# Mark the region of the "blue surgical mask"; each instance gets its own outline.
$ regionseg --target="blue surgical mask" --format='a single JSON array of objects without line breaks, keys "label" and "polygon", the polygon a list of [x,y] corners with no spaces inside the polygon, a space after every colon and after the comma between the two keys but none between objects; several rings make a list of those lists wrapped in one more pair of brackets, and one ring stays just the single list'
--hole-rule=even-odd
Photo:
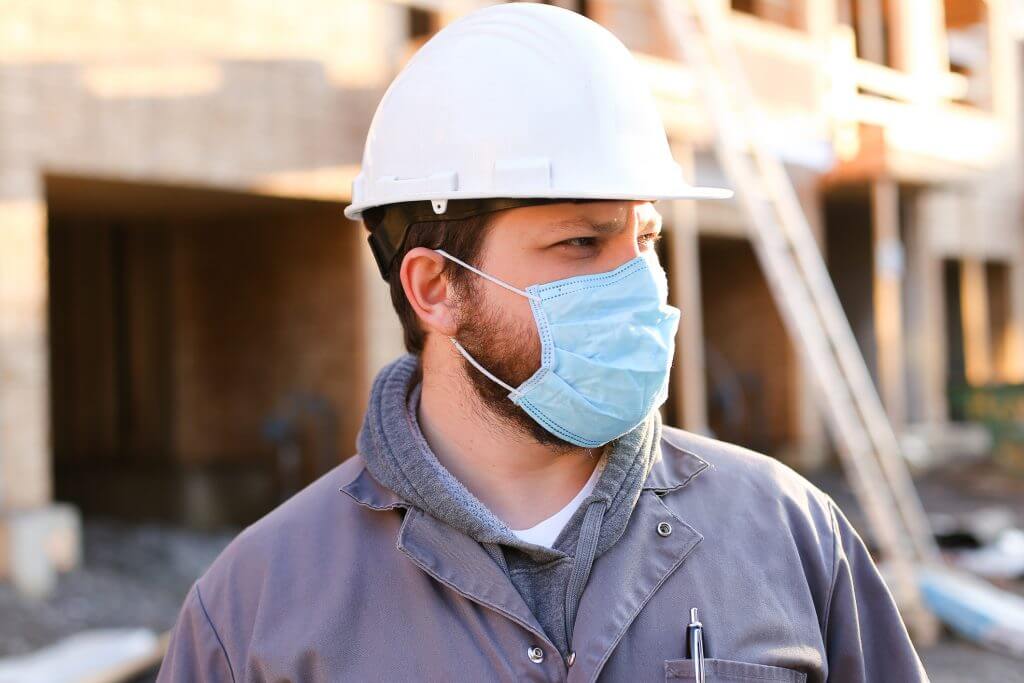
[{"label": "blue surgical mask", "polygon": [[520,289],[479,270],[441,250],[436,252],[494,283],[529,299],[541,342],[541,367],[517,388],[507,384],[476,361],[455,338],[450,338],[454,346],[480,372],[509,391],[509,398],[548,431],[566,441],[584,447],[602,446],[634,428],[667,399],[669,377],[680,310],[667,304],[667,279],[653,252],[635,258],[609,272],[573,277]]}]

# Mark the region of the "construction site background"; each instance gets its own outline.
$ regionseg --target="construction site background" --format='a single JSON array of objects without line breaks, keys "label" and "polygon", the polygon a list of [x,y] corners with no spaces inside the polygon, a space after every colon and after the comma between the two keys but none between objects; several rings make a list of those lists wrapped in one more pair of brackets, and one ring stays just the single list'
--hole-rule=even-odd
[{"label": "construction site background", "polygon": [[[350,455],[377,369],[403,352],[401,331],[360,227],[342,216],[375,105],[402,64],[435,32],[484,0],[224,0],[0,0],[0,674],[63,658],[108,660],[107,681],[150,677],[187,588],[232,535]],[[765,191],[725,145],[736,132],[716,108],[705,76],[724,72],[719,95],[757,116],[760,149],[780,165],[813,240],[893,433],[943,557],[1014,596],[1024,594],[1024,190],[1021,148],[1024,3],[1001,0],[565,0],[549,2],[585,14],[609,28],[634,52],[656,96],[675,155],[694,183],[735,187],[743,202],[659,202],[666,226],[660,256],[683,314],[666,421],[752,448],[789,464],[837,498],[886,568],[886,543],[864,511],[848,445],[812,348],[814,324],[796,335],[802,308],[784,302],[751,197]],[[984,648],[946,627],[920,650],[933,680],[1023,681],[1020,660]],[[671,20],[674,8],[717,16],[706,46],[717,62],[702,65]]]}]

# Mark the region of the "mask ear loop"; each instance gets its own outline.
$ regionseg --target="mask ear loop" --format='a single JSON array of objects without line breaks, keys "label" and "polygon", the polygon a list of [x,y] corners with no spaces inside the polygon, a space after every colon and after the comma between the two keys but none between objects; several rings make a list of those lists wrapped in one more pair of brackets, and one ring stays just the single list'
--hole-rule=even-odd
[{"label": "mask ear loop", "polygon": [[540,297],[515,287],[495,277],[490,275],[455,257],[443,250],[435,249],[435,252],[467,269],[484,278],[500,286],[529,299],[539,301]]},{"label": "mask ear loop", "polygon": [[490,372],[474,359],[454,337],[449,337],[449,339],[459,353],[479,371],[491,380],[508,391],[510,399],[515,400],[520,396],[520,392],[500,379]]},{"label": "mask ear loop", "polygon": [[[514,401],[520,397],[520,391],[506,383],[485,368],[453,337],[449,337],[449,339],[458,352],[472,365],[479,371],[491,380],[508,391],[510,399]],[[519,289],[478,269],[440,249],[434,249],[435,252],[486,279],[513,292],[532,300],[540,301],[540,297]]]}]

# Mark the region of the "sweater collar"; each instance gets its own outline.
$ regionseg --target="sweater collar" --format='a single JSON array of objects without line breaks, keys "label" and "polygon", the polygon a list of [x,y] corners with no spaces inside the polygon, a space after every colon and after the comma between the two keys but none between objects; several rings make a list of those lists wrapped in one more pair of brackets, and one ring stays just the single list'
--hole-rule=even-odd
[{"label": "sweater collar", "polygon": [[[423,479],[441,478],[447,499],[463,497],[460,487],[465,491],[464,496],[472,496],[437,460],[426,444],[412,415],[407,411],[407,397],[414,384],[418,362],[415,357],[407,355],[383,369],[375,380],[370,403],[359,438],[359,457],[364,461],[364,468],[352,481],[339,489],[364,506],[379,510],[416,506],[429,513],[430,504],[417,505],[414,482]],[[682,488],[709,467],[709,463],[666,436],[659,439],[661,447],[652,449],[641,488],[662,494]],[[401,411],[395,415],[395,397],[400,400]],[[397,452],[393,450],[403,444],[409,449]],[[413,463],[412,468],[402,466]]]},{"label": "sweater collar", "polygon": [[[691,452],[677,447],[667,438],[663,438],[659,455],[643,485],[643,490],[652,490],[658,493],[667,493],[682,489],[709,467],[709,463]],[[365,459],[360,455],[354,456],[364,461],[364,466],[351,482],[339,488],[356,502],[368,508],[376,510],[387,510],[401,507],[406,508],[411,507],[409,503],[374,478],[365,467]],[[671,454],[670,458],[664,457]]]},{"label": "sweater collar", "polygon": [[[482,543],[512,546],[541,562],[565,556],[571,549],[557,547],[550,549],[521,540],[439,462],[420,431],[414,410],[410,410],[409,397],[419,375],[419,361],[415,356],[406,355],[382,369],[375,380],[358,442],[359,452],[370,475],[394,496],[389,506],[416,507]],[[661,432],[660,416],[653,412],[645,422],[610,444],[605,467],[593,491],[567,525],[567,531],[582,523],[582,517],[590,503],[602,501],[606,512],[597,548],[598,556],[612,546],[621,534],[658,457],[657,445]]]}]

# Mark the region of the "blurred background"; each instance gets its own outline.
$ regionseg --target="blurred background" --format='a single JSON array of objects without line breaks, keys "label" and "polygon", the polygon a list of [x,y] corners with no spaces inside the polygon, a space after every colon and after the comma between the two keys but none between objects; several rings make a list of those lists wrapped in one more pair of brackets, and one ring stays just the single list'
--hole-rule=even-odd
[{"label": "blurred background", "polygon": [[[359,226],[342,217],[375,104],[406,59],[439,28],[485,2],[429,0],[0,0],[0,682],[152,680],[185,592],[233,535],[351,454],[374,372],[402,352],[400,328]],[[674,29],[660,0],[551,0],[604,24],[633,50],[659,102],[674,153],[692,180],[782,204],[795,197],[798,224],[810,230],[895,437],[914,486],[893,489],[897,499],[920,498],[944,561],[1002,592],[979,594],[979,616],[966,626],[953,618],[933,634],[912,628],[933,681],[1024,681],[1024,674],[1024,536],[1024,179],[1021,147],[1024,3],[1008,0],[686,0],[678,9],[715,15],[704,35]],[[659,203],[666,227],[661,256],[683,317],[667,421],[765,452],[798,470],[836,498],[874,550],[885,544],[863,512],[873,485],[851,485],[849,440],[833,437],[829,378],[811,361],[777,281],[785,269],[762,249],[766,227],[745,202]],[[756,119],[756,153],[785,170],[786,189],[738,176],[722,142]],[[719,56],[715,63],[694,61],[693,44]]]}]

